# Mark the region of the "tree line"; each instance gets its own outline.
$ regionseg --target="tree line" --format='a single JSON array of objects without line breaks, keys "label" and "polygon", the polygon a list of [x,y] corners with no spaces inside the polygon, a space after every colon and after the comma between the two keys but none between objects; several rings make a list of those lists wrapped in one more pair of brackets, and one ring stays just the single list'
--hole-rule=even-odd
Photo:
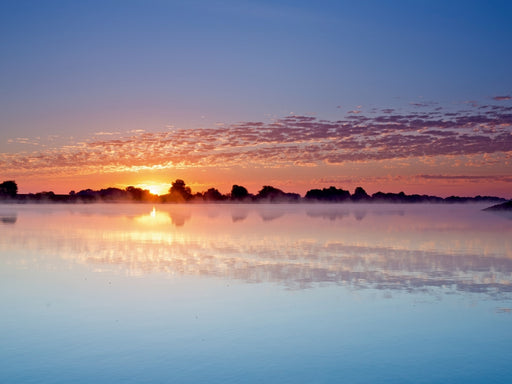
[{"label": "tree line", "polygon": [[268,185],[263,186],[256,194],[252,194],[243,186],[234,184],[229,194],[223,194],[215,188],[210,188],[206,191],[193,193],[190,187],[181,179],[176,179],[172,184],[167,194],[157,196],[152,194],[147,190],[131,186],[124,189],[111,187],[99,190],[85,189],[78,192],[72,191],[68,195],[56,194],[52,191],[26,194],[19,194],[17,185],[14,180],[5,181],[0,184],[0,200],[6,201],[27,202],[93,203],[98,202],[140,202],[163,203],[207,203],[212,202],[253,203],[288,203],[311,202],[336,203],[447,203],[488,202],[493,203],[506,201],[506,199],[493,196],[485,196],[465,197],[453,196],[445,198],[435,196],[414,194],[377,192],[370,195],[361,187],[357,187],[352,194],[347,190],[332,186],[328,188],[308,190],[304,197],[297,193],[289,193]]}]

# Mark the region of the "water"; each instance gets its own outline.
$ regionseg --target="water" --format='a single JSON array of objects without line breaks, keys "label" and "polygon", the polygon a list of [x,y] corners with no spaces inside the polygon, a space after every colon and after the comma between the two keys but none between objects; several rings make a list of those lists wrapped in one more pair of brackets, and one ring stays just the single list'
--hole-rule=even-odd
[{"label": "water", "polygon": [[334,383],[509,383],[512,372],[512,217],[482,212],[480,205],[198,205],[110,205],[0,205],[0,383],[172,383]]}]

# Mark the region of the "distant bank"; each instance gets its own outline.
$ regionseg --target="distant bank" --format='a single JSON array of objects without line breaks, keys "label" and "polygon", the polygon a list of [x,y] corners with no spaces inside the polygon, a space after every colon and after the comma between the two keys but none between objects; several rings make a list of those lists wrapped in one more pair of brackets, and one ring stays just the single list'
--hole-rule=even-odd
[{"label": "distant bank", "polygon": [[494,205],[483,210],[488,211],[499,211],[497,212],[504,211],[512,211],[512,200],[508,201],[506,201],[506,202]]},{"label": "distant bank", "polygon": [[362,187],[357,187],[352,194],[347,190],[332,186],[328,188],[308,190],[304,197],[299,194],[286,192],[272,186],[265,186],[256,194],[249,193],[245,187],[234,184],[229,194],[222,194],[215,188],[211,188],[206,191],[193,193],[183,180],[178,179],[173,182],[168,194],[162,195],[153,195],[147,190],[131,186],[124,189],[110,187],[99,190],[85,189],[78,192],[72,191],[68,194],[56,194],[52,191],[26,194],[17,194],[17,184],[11,180],[0,183],[0,201],[15,203],[163,203],[313,203],[317,202],[326,203],[468,203],[480,203],[499,204],[490,208],[497,210],[504,209],[510,209],[511,202],[504,198],[493,196],[480,196],[468,197],[452,196],[444,198],[438,196],[414,194],[377,192],[369,196]]}]

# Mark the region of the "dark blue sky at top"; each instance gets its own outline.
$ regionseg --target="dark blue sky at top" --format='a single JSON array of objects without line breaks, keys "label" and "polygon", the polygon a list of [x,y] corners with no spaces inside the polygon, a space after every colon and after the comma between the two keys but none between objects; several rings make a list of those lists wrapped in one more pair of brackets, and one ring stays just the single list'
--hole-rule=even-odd
[{"label": "dark blue sky at top", "polygon": [[320,118],[337,119],[361,104],[362,109],[407,106],[411,102],[434,101],[446,108],[468,100],[489,100],[494,96],[512,93],[512,1],[231,1],[108,1],[0,1],[0,136],[2,149],[7,138],[39,134],[62,134],[78,136],[98,131],[126,129],[162,130],[170,124],[182,127],[212,126],[217,122],[252,121],[283,117],[291,112],[299,114],[315,114]]}]

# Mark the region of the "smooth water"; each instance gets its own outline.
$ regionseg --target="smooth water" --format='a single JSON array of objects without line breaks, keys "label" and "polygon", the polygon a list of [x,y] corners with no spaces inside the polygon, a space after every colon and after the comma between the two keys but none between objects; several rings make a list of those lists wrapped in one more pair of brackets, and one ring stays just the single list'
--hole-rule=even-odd
[{"label": "smooth water", "polygon": [[0,383],[325,383],[510,383],[512,374],[512,217],[482,212],[482,205],[196,205],[110,205],[0,205]]}]

